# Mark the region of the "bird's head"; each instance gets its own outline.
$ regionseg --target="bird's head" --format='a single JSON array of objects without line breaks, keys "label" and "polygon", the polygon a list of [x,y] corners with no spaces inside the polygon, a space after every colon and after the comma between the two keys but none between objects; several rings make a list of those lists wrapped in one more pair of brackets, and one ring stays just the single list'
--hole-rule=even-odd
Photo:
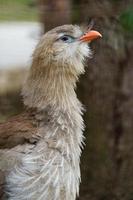
[{"label": "bird's head", "polygon": [[96,38],[101,36],[101,34],[95,31],[90,31],[90,30],[85,33],[82,32],[79,26],[69,25],[64,25],[55,28],[48,32],[44,34],[37,46],[33,54],[33,58],[32,65],[22,91],[23,96],[25,105],[32,107],[44,107],[47,105],[54,105],[52,106],[62,105],[64,110],[70,102],[69,97],[74,96],[71,100],[75,99],[75,94],[74,90],[76,85],[76,81],[77,81],[80,74],[84,73],[84,58],[90,56],[90,50],[87,43]]},{"label": "bird's head", "polygon": [[85,57],[89,57],[90,53],[90,50],[88,46],[88,42],[98,37],[102,37],[100,33],[96,31],[89,31],[85,33],[82,32],[79,26],[75,25],[64,25],[55,28],[49,31],[45,34],[44,35],[37,46],[33,55],[33,62],[35,62],[37,66],[38,65],[44,67],[42,68],[47,68],[50,66],[54,71],[55,67],[61,70],[65,70],[75,74],[78,75],[84,72],[83,62]]}]

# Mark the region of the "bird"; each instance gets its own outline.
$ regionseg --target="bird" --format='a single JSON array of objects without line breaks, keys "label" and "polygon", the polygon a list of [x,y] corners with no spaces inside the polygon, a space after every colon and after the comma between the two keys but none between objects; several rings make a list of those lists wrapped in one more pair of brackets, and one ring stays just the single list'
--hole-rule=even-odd
[{"label": "bird", "polygon": [[68,24],[54,28],[47,32],[42,36],[33,53],[31,66],[28,73],[22,88],[22,96],[25,107],[25,109],[22,113],[7,120],[6,122],[0,123],[0,199],[5,200],[75,200],[79,193],[79,185],[81,180],[80,169],[80,158],[84,142],[83,130],[84,132],[84,123],[83,119],[84,107],[78,99],[76,93],[76,84],[79,79],[79,76],[85,72],[85,62],[86,58],[91,56],[91,51],[89,46],[89,42],[101,36],[101,35],[98,31],[90,30],[83,32],[81,28],[77,25]]}]

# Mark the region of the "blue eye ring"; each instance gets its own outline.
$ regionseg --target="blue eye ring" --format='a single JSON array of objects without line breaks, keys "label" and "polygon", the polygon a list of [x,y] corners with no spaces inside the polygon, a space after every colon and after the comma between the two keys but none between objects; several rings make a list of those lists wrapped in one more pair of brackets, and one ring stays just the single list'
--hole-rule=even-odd
[{"label": "blue eye ring", "polygon": [[59,39],[66,43],[71,43],[75,41],[75,38],[72,36],[68,35],[64,35],[59,38]]}]

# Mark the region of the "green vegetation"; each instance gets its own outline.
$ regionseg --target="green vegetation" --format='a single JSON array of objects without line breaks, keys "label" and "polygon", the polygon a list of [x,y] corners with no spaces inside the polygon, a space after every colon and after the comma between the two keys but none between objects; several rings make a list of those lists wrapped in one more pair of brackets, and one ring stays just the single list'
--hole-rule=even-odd
[{"label": "green vegetation", "polygon": [[34,0],[0,0],[0,21],[20,21],[18,20],[27,21],[37,21],[38,18],[37,7]]},{"label": "green vegetation", "polygon": [[122,13],[120,17],[120,22],[124,29],[128,32],[129,32],[133,33],[133,8],[131,8],[127,10]]},{"label": "green vegetation", "polygon": [[19,4],[25,4],[26,5],[34,1],[32,0],[0,0],[0,3],[5,4],[10,4],[14,3]]}]

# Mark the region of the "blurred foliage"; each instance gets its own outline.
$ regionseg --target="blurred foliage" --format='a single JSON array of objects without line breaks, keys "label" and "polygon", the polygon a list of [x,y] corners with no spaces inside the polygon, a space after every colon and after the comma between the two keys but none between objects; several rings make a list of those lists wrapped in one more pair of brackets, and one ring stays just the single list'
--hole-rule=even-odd
[{"label": "blurred foliage", "polygon": [[3,0],[0,0],[0,4],[3,5],[10,5],[8,6],[14,5],[27,6],[31,7],[35,7],[36,4],[34,0],[5,0],[7,1]]},{"label": "blurred foliage", "polygon": [[123,27],[126,31],[131,32],[133,33],[133,8],[131,8],[123,12],[122,13],[120,16],[120,22]]},{"label": "blurred foliage", "polygon": [[37,8],[34,0],[5,0],[0,0],[0,20],[3,21],[15,21],[19,20],[26,21],[37,21],[38,19],[38,15]]}]

